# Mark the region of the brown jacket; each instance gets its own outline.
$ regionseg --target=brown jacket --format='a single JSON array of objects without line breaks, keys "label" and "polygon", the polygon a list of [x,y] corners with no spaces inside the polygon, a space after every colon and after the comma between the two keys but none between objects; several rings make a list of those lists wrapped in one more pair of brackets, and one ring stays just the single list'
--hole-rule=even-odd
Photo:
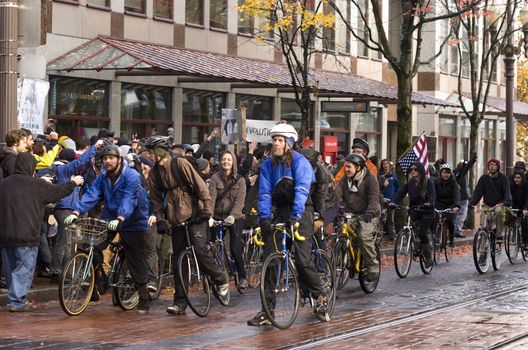
[{"label": "brown jacket", "polygon": [[[242,210],[245,202],[246,192],[246,184],[245,179],[241,176],[227,180],[222,168],[220,167],[219,172],[215,173],[210,179],[209,186],[209,190],[212,202],[214,206],[214,217],[218,219],[224,219],[230,215],[237,219],[244,217]],[[237,174],[236,157],[232,155],[234,160],[233,167],[233,174]],[[231,187],[228,192],[224,194],[226,188],[230,185],[232,181],[236,181]],[[219,198],[223,193],[223,197]]]},{"label": "brown jacket", "polygon": [[[189,219],[197,216],[201,211],[212,215],[213,211],[212,204],[207,185],[189,162],[185,158],[177,157],[177,166],[179,170],[180,178],[183,184],[176,184],[176,178],[172,172],[171,163],[171,158],[162,165],[158,165],[151,169],[149,176],[150,180],[150,192],[154,213],[158,219],[163,217],[167,219],[171,225],[177,225],[184,222]],[[166,193],[167,209],[163,211],[163,193]],[[155,175],[155,171],[159,171],[160,176]],[[161,184],[158,182],[161,178]]]},{"label": "brown jacket", "polygon": [[338,197],[339,201],[343,201],[347,212],[358,214],[369,213],[375,216],[379,214],[381,210],[380,205],[380,198],[379,185],[376,178],[368,169],[364,169],[364,175],[362,180],[359,184],[357,193],[350,190],[347,176],[343,177],[336,187],[336,194]]}]

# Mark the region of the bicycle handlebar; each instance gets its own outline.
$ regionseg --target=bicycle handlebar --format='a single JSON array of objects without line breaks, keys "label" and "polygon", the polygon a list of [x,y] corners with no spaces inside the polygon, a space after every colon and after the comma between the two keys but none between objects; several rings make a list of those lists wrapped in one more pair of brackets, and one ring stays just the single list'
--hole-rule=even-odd
[{"label": "bicycle handlebar", "polygon": [[[294,239],[295,240],[304,241],[306,238],[300,234],[298,230],[299,224],[297,221],[295,224],[291,224],[291,229],[293,233]],[[284,229],[286,225],[286,223],[277,223],[271,225],[272,229]]]}]

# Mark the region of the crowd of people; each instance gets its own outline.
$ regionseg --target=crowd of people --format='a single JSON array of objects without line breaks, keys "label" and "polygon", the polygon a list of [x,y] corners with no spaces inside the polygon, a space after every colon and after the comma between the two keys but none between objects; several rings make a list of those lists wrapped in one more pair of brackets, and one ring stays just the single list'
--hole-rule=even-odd
[{"label": "crowd of people", "polygon": [[[212,222],[220,219],[230,237],[230,248],[238,278],[238,289],[248,289],[242,250],[242,230],[250,224],[248,212],[257,210],[263,239],[265,257],[274,251],[272,224],[279,222],[295,224],[306,240],[296,242],[295,261],[301,282],[314,301],[314,315],[323,321],[329,321],[328,302],[319,276],[310,260],[314,227],[324,226],[330,232],[339,208],[359,218],[359,240],[367,271],[366,279],[372,281],[379,277],[379,263],[375,248],[375,236],[382,207],[388,210],[383,226],[388,241],[395,238],[394,212],[407,195],[411,206],[420,206],[422,210],[411,213],[417,227],[427,266],[433,264],[432,245],[427,234],[436,220],[435,210],[453,209],[447,217],[450,234],[449,244],[453,246],[455,237],[463,237],[462,228],[468,211],[483,199],[483,205],[502,213],[507,205],[521,210],[521,214],[528,215],[528,187],[524,163],[518,161],[511,179],[501,172],[499,159],[490,159],[487,163],[487,173],[479,179],[473,194],[469,193],[467,174],[476,161],[476,155],[454,167],[439,159],[427,170],[421,162],[412,163],[404,181],[398,181],[394,162],[384,158],[379,165],[376,157],[369,157],[369,143],[360,138],[353,139],[351,154],[338,156],[334,164],[326,164],[311,142],[300,142],[295,127],[281,122],[271,129],[271,149],[265,150],[256,143],[250,143],[245,154],[236,154],[226,148],[217,159],[211,149],[219,131],[215,130],[199,145],[174,144],[172,137],[158,135],[143,139],[124,140],[103,129],[89,140],[75,140],[51,130],[45,135],[34,135],[26,129],[11,130],[5,136],[6,147],[0,150],[0,216],[5,219],[0,228],[0,239],[2,270],[8,292],[9,312],[30,311],[27,295],[35,273],[57,283],[70,254],[72,242],[65,229],[83,215],[107,220],[110,239],[118,233],[125,246],[131,275],[139,289],[138,313],[147,313],[150,307],[149,292],[156,292],[157,249],[162,235],[169,234],[174,256],[178,255],[187,245],[182,223],[186,223],[200,267],[211,279],[217,297],[222,300],[228,297],[229,281],[216,263],[208,245],[214,234]],[[174,274],[175,291],[172,305],[165,312],[174,315],[184,315],[188,306],[177,274]],[[103,252],[108,242],[98,245],[94,262],[97,279],[104,279]],[[247,322],[257,326],[271,323],[263,310]],[[499,215],[497,235],[501,240],[505,231],[504,215]],[[528,242],[527,227],[523,223],[523,242]],[[99,300],[98,290],[94,289],[92,300]]]}]

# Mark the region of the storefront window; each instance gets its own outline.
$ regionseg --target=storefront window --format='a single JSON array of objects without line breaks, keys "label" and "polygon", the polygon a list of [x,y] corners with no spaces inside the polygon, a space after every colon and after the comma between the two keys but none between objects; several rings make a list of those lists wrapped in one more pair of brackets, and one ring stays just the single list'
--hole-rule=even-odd
[{"label": "storefront window", "polygon": [[236,94],[236,108],[239,109],[242,107],[246,107],[247,109],[246,115],[247,119],[266,120],[273,120],[273,110],[274,106],[273,101],[275,100],[271,97],[256,96],[250,95]]},{"label": "storefront window", "polygon": [[133,134],[138,134],[139,137],[147,137],[154,134],[167,134],[167,129],[172,126],[171,103],[171,89],[164,87],[134,84],[122,84],[121,93],[121,117],[122,125],[121,129],[124,136],[129,137]]},{"label": "storefront window", "polygon": [[382,108],[370,107],[368,112],[364,113],[352,113],[352,124],[356,126],[352,128],[356,130],[355,136],[365,139],[369,144],[370,152],[368,157],[380,154],[381,148],[381,128]]},{"label": "storefront window", "polygon": [[456,161],[456,117],[446,116],[439,116],[439,133],[438,144],[439,148],[437,156],[439,158],[443,158],[447,163],[454,164]]},{"label": "storefront window", "polygon": [[[281,99],[281,120],[287,121],[296,128],[299,133],[301,127],[301,123],[302,117],[301,113],[300,108],[296,102],[292,99]],[[312,139],[313,136],[313,107],[312,110],[312,114],[309,119],[309,130],[312,130],[309,134]]]},{"label": "storefront window", "polygon": [[350,113],[334,112],[322,112],[320,115],[320,123],[321,137],[326,136],[336,136],[338,139],[338,152],[345,155],[349,153],[349,133]]},{"label": "storefront window", "polygon": [[108,128],[109,86],[108,82],[95,80],[50,76],[49,107],[49,118],[56,120],[56,129],[59,134],[77,138],[88,138],[95,134],[96,135],[99,128]]}]

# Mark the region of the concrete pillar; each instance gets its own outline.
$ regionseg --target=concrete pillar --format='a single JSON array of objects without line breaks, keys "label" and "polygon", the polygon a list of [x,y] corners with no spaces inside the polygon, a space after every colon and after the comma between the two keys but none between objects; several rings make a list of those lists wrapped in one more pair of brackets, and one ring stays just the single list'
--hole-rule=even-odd
[{"label": "concrete pillar", "polygon": [[281,98],[277,96],[278,97],[274,98],[274,111],[273,120],[278,121],[282,120],[281,119]]},{"label": "concrete pillar", "polygon": [[388,133],[388,113],[387,108],[382,108],[381,127],[381,146],[380,144],[381,151],[381,155],[379,155],[379,159],[380,161],[383,159],[387,158]]},{"label": "concrete pillar", "polygon": [[110,121],[109,130],[114,131],[116,135],[120,135],[121,129],[121,81],[112,81],[110,84],[110,92],[109,111],[109,115]]},{"label": "concrete pillar", "polygon": [[315,149],[320,151],[321,149],[320,141],[321,137],[320,118],[321,120],[321,110],[320,105],[321,107],[320,101],[318,98],[314,103],[313,111],[314,113],[314,133]]},{"label": "concrete pillar", "polygon": [[173,127],[174,131],[173,142],[177,144],[182,144],[182,132],[183,128],[182,124],[183,120],[183,88],[175,87],[172,93],[172,117]]},{"label": "concrete pillar", "polygon": [[462,137],[461,133],[462,131],[461,125],[464,118],[460,115],[456,115],[455,130],[456,141],[455,146],[455,154],[456,158],[453,163],[453,166],[456,166],[459,160],[464,159],[463,154],[462,141],[461,143]]}]

